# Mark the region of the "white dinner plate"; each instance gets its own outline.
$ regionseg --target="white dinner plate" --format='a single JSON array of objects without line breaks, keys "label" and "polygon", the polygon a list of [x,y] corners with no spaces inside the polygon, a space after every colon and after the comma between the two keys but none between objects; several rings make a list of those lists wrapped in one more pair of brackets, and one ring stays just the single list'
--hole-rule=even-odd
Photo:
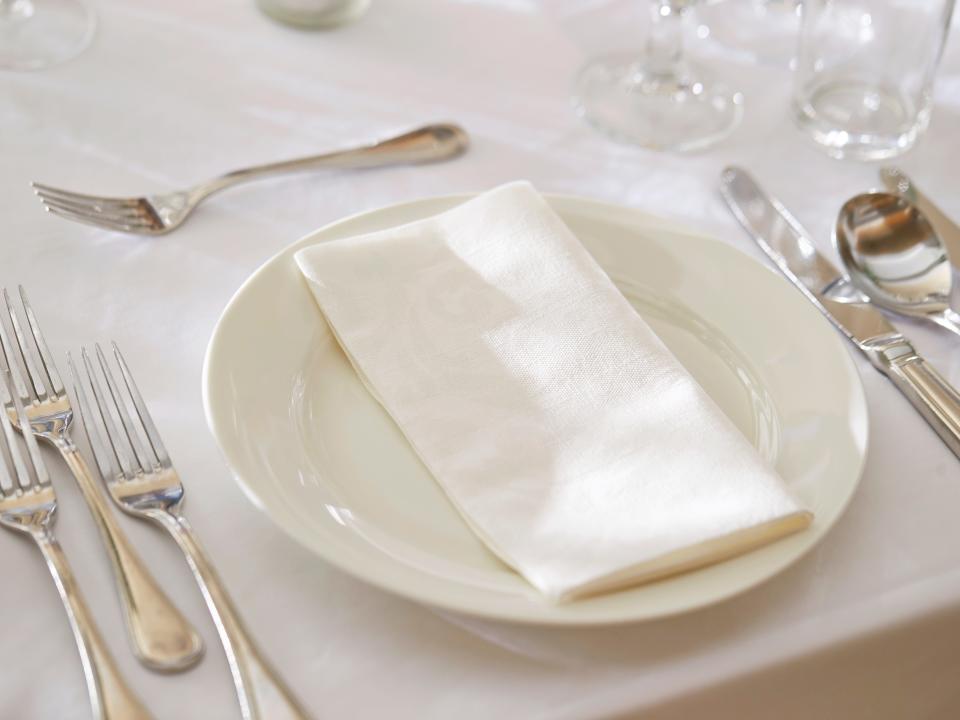
[{"label": "white dinner plate", "polygon": [[770,578],[809,551],[838,519],[856,488],[866,455],[867,413],[861,381],[841,338],[809,302],[776,273],[726,245],[635,210],[578,198],[549,196],[550,203],[694,377],[778,471],[816,518],[811,528],[738,558],[654,583],[560,605],[551,604],[485,548],[460,517],[387,414],[362,385],[329,330],[293,260],[294,252],[308,245],[413,221],[449,209],[466,197],[430,198],[357,215],[316,231],[273,257],[248,279],[227,306],[211,338],[204,369],[204,400],[208,423],[244,490],[282,529],[330,563],[377,586],[434,606],[498,619],[550,624],[597,624],[657,618],[716,603]]}]

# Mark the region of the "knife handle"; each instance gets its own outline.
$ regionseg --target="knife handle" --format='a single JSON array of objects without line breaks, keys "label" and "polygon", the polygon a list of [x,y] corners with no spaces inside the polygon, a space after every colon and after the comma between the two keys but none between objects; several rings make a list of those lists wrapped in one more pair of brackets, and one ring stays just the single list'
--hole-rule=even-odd
[{"label": "knife handle", "polygon": [[932,366],[908,345],[901,345],[881,353],[879,366],[924,418],[956,456],[960,458],[960,394]]}]

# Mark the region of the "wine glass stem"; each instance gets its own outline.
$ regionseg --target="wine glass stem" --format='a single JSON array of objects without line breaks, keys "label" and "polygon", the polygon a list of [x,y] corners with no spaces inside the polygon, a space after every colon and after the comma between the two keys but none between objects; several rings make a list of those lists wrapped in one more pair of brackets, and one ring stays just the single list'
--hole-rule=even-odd
[{"label": "wine glass stem", "polygon": [[652,21],[648,36],[646,48],[646,72],[653,76],[670,77],[677,75],[683,54],[682,21],[683,4],[678,6],[668,0],[654,0],[652,4]]}]

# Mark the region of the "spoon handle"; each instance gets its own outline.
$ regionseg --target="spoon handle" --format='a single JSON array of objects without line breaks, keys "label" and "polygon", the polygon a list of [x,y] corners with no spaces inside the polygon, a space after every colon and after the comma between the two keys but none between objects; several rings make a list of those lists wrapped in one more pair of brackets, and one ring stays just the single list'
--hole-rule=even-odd
[{"label": "spoon handle", "polygon": [[960,394],[924,359],[916,353],[908,343],[899,344],[880,354],[881,359],[878,366],[892,381],[924,418],[956,456],[960,458]]}]

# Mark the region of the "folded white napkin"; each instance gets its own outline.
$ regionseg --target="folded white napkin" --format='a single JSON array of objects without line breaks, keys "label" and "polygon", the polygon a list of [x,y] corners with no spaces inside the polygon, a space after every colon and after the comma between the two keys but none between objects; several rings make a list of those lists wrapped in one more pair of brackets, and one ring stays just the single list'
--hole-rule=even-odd
[{"label": "folded white napkin", "polygon": [[513,183],[491,191],[438,216],[371,234],[318,244],[300,251],[295,258],[331,328],[369,390],[388,411],[463,517],[489,548],[548,597],[559,600],[663,576],[727,558],[808,526],[812,516],[796,504],[778,477],[650,329],[561,220],[528,183]]}]

